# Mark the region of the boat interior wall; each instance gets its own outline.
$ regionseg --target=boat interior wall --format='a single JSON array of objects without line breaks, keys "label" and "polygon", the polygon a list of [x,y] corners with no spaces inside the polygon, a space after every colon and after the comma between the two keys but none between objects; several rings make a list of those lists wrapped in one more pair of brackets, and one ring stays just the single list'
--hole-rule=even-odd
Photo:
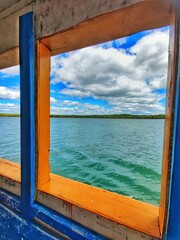
[{"label": "boat interior wall", "polygon": [[16,4],[11,5],[9,6],[9,4],[9,3],[14,1],[0,1],[3,2],[7,2],[7,4],[2,3],[4,7],[8,5],[9,7],[7,8],[0,12],[0,28],[1,32],[0,37],[0,69],[10,67],[15,65],[19,65],[19,16],[31,11],[32,11],[33,4],[32,6],[32,1],[28,0],[22,1],[16,1]]},{"label": "boat interior wall", "polygon": [[[155,240],[159,239],[168,240],[179,240],[176,236],[180,235],[180,219],[174,210],[178,207],[180,196],[178,191],[180,179],[178,172],[180,168],[178,160],[180,156],[178,145],[180,137],[179,126],[180,117],[179,72],[180,67],[179,48],[180,18],[178,1],[166,0],[102,0],[94,1],[72,0],[68,1],[62,0],[8,0],[0,6],[0,69],[20,64],[21,118],[21,165],[4,159],[0,159],[0,231],[4,239],[10,238],[10,232],[14,232],[15,239],[21,238],[27,239],[112,239]],[[50,173],[49,157],[50,139],[50,57],[57,54],[66,52],[122,37],[141,31],[157,28],[170,25],[169,65],[168,69],[167,98],[165,121],[162,172],[161,203],[159,207],[148,204],[95,187],[81,183],[59,176]],[[4,221],[11,231],[4,228]]]},{"label": "boat interior wall", "polygon": [[18,0],[8,0],[6,1],[1,1],[0,9],[0,13],[1,12],[9,8],[13,5],[14,5],[18,2],[20,1]]}]

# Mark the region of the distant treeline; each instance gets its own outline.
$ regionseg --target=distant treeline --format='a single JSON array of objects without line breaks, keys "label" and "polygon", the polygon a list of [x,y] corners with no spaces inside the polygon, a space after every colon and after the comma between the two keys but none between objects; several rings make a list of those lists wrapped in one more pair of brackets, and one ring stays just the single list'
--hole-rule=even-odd
[{"label": "distant treeline", "polygon": [[4,113],[0,113],[0,117],[20,117],[20,114],[13,114],[9,113],[11,114]]},{"label": "distant treeline", "polygon": [[[164,119],[165,117],[165,115],[164,114],[152,115],[141,115],[123,114],[115,114],[111,115],[50,115],[51,118],[101,118],[118,119]],[[20,114],[14,114],[0,113],[0,117],[20,117]]]},{"label": "distant treeline", "polygon": [[164,114],[152,115],[140,115],[124,114],[115,114],[111,115],[50,115],[51,118],[101,118],[118,119],[164,119],[165,117],[165,115]]}]

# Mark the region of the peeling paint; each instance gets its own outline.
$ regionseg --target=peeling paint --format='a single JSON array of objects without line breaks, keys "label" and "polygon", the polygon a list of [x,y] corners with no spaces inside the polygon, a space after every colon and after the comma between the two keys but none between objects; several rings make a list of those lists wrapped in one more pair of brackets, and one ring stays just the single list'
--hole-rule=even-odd
[{"label": "peeling paint", "polygon": [[36,225],[26,221],[21,218],[17,215],[0,204],[0,217],[1,215],[0,222],[0,239],[11,240],[16,240],[20,239],[23,240],[36,240],[34,239],[43,240],[52,240],[59,239],[49,234]]}]

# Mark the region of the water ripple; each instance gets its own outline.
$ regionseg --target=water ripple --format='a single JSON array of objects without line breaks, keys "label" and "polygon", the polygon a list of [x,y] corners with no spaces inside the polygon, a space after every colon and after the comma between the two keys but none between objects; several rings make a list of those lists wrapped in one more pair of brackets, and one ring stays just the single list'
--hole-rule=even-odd
[{"label": "water ripple", "polygon": [[[51,140],[50,163],[52,172],[69,178],[125,195],[147,202],[158,205],[160,197],[161,163],[162,153],[164,120],[140,120],[108,119],[51,119]],[[0,118],[0,157],[12,160],[16,162],[20,161],[20,118]]]}]

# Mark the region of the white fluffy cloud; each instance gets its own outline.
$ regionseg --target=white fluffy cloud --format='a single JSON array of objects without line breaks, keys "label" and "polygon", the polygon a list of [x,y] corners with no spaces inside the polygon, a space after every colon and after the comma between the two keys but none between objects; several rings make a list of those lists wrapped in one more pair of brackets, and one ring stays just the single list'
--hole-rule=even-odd
[{"label": "white fluffy cloud", "polygon": [[68,88],[64,88],[66,89],[63,89],[59,92],[60,94],[69,95],[69,96],[82,98],[83,97],[87,97],[91,95],[91,93],[87,91],[84,92],[80,90]]},{"label": "white fluffy cloud", "polygon": [[[13,86],[14,84],[16,85],[16,83],[14,83],[11,85],[10,80],[10,78],[15,76],[19,76],[19,66],[14,66],[16,67],[11,67],[0,71],[0,79],[3,83],[3,85],[7,83],[8,83],[8,87],[6,86],[0,86],[0,112],[7,113],[19,113],[20,111],[20,107],[19,102],[17,105],[17,103],[20,98],[20,91],[18,83],[18,81],[17,80],[17,85],[18,86]],[[10,101],[9,103],[4,103],[4,99],[5,101]],[[0,83],[1,85],[1,81],[0,80]]]},{"label": "white fluffy cloud", "polygon": [[0,112],[3,113],[20,113],[20,105],[19,104],[9,103],[3,103],[5,104],[1,103],[0,104]]},{"label": "white fluffy cloud", "polygon": [[20,97],[20,93],[19,88],[13,87],[15,88],[11,87],[13,88],[9,88],[2,86],[0,86],[0,99],[19,99]]},{"label": "white fluffy cloud", "polygon": [[154,32],[150,34],[138,41],[138,43],[131,48],[131,52],[135,54],[136,54],[136,59],[135,63],[138,68],[139,65],[143,65],[144,71],[144,73],[149,81],[149,83],[151,87],[156,89],[161,88],[165,88],[166,86],[167,75],[168,53],[168,49],[169,37],[168,32],[162,32],[158,31],[160,32]]},{"label": "white fluffy cloud", "polygon": [[166,88],[168,56],[168,49],[169,35],[168,31],[154,31],[140,39],[135,45],[126,51],[123,49],[116,49],[111,47],[106,49],[100,45],[83,49],[69,53],[68,57],[65,58],[57,56],[52,58],[52,63],[51,74],[53,77],[51,83],[55,84],[62,81],[68,87],[59,92],[64,95],[83,98],[86,97],[91,96],[97,99],[105,100],[113,107],[115,112],[119,112],[124,111],[128,112],[155,113],[159,113],[165,111],[160,101],[160,100],[166,96],[159,94],[157,90]]},{"label": "white fluffy cloud", "polygon": [[50,97],[50,103],[56,103],[56,99],[52,97]]},{"label": "white fluffy cloud", "polygon": [[1,72],[3,75],[3,77],[18,76],[20,73],[20,67],[18,66],[14,66],[9,68],[3,69],[2,68]]},{"label": "white fluffy cloud", "polygon": [[110,114],[113,112],[109,109],[104,109],[104,108],[100,106],[95,104],[95,105],[88,103],[84,103],[86,104],[77,101],[63,100],[64,101],[59,101],[57,105],[55,106],[51,106],[51,114],[66,114],[70,115],[75,114],[75,115],[82,114],[88,115],[97,114]]}]

